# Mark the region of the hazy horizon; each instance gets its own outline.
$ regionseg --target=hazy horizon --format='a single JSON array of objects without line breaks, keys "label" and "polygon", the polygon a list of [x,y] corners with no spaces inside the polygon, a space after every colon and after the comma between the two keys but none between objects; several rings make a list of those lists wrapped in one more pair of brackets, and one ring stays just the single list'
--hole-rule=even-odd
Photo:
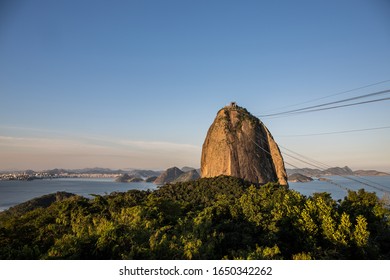
[{"label": "hazy horizon", "polygon": [[[148,167],[142,168],[133,167],[117,168],[111,168],[100,166],[89,167],[75,168],[65,168],[61,167],[47,168],[35,169],[31,168],[13,169],[0,169],[0,172],[14,172],[30,170],[38,172],[57,169],[72,170],[95,169],[101,169],[120,170],[124,171],[139,170],[165,171],[167,169],[172,167],[176,167],[180,169],[187,168],[201,169],[199,168],[201,167],[191,166],[187,166],[189,165],[181,166],[173,165],[166,168],[146,168]],[[365,170],[377,170],[375,171],[390,173],[390,171],[388,170],[384,170],[372,168],[359,168],[355,169],[350,166],[346,165],[342,166],[333,166],[329,168],[338,167],[342,168],[346,167],[350,167],[352,171]],[[316,169],[315,167],[306,166],[302,166],[301,169],[306,169],[304,168],[312,169]],[[291,168],[286,167],[286,169],[290,169],[292,170],[297,169],[299,168],[289,167]],[[328,169],[326,168],[322,168],[322,171],[323,170]],[[321,169],[321,168],[317,168],[317,169]]]}]

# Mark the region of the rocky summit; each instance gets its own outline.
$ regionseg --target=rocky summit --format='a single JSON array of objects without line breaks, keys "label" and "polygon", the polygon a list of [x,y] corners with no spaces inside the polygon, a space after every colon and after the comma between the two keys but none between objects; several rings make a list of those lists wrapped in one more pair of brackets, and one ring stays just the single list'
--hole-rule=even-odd
[{"label": "rocky summit", "polygon": [[221,109],[209,129],[202,148],[201,165],[201,177],[213,177],[221,175],[226,175],[233,176],[247,180],[254,183],[258,183],[262,184],[270,182],[278,182],[282,185],[287,185],[287,176],[283,159],[277,144],[268,129],[259,119],[252,115],[244,108],[238,106],[233,101],[231,104]]}]

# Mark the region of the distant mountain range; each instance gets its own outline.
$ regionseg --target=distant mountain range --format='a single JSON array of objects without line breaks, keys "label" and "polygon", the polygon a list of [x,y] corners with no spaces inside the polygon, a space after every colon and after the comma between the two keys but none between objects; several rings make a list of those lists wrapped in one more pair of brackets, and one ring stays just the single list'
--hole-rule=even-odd
[{"label": "distant mountain range", "polygon": [[[157,171],[159,170],[134,169],[128,170],[118,169],[114,169],[95,167],[96,168],[72,169],[53,169],[41,171],[49,174],[62,174],[66,173],[71,174],[113,174],[111,175],[120,174],[127,174],[134,179],[135,177],[145,179],[153,177],[157,177],[167,170]],[[374,170],[359,170],[353,171],[347,166],[343,167],[335,167],[329,168],[325,170],[306,168],[286,169],[288,177],[295,173],[298,173],[306,176],[313,177],[343,175],[372,176],[389,176],[390,174],[385,172]],[[183,173],[188,173],[189,177],[196,176],[196,172],[189,172],[191,171],[195,171],[200,175],[200,169],[196,169],[191,167],[186,166],[180,169],[178,168]],[[32,170],[22,170],[20,171],[4,171],[0,172],[0,174],[5,173],[16,173],[34,174],[39,172]],[[182,175],[179,171],[179,175]]]},{"label": "distant mountain range", "polygon": [[332,176],[340,175],[343,176],[353,175],[362,176],[386,176],[390,175],[389,173],[373,170],[360,170],[354,171],[352,170],[347,166],[343,167],[335,167],[329,168],[325,170],[315,169],[306,168],[294,169],[286,169],[288,177],[296,173],[311,177]]},{"label": "distant mountain range", "polygon": [[112,175],[119,174],[128,174],[134,176],[145,178],[153,176],[157,176],[161,174],[162,171],[147,170],[139,169],[126,169],[128,170],[120,169],[111,169],[107,168],[93,167],[95,168],[72,169],[58,169],[58,168],[46,170],[37,171],[31,170],[7,171],[1,171],[0,173],[22,173],[29,174],[42,173],[53,174],[51,175],[58,174],[65,174],[63,173],[72,174],[114,174]]},{"label": "distant mountain range", "polygon": [[[153,182],[156,184],[164,184],[169,183],[186,182],[198,179],[200,176],[198,172],[193,168],[186,168],[180,169],[176,167],[172,167],[161,173],[159,177]],[[184,170],[182,169],[186,170],[188,171],[182,171]]]},{"label": "distant mountain range", "polygon": [[148,182],[152,182],[159,185],[168,183],[185,182],[191,181],[200,178],[200,176],[196,169],[188,167],[183,167],[185,168],[180,169],[176,167],[172,167],[162,172],[153,171],[149,170],[134,170],[121,175],[116,178],[116,182],[141,182],[143,181]]}]

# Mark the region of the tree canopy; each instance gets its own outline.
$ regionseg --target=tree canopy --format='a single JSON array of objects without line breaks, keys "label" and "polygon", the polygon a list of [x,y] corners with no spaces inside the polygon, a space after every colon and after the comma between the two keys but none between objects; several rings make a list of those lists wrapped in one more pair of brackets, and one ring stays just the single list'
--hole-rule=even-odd
[{"label": "tree canopy", "polygon": [[46,206],[0,214],[0,259],[390,259],[390,213],[386,205],[375,194],[360,190],[356,192],[350,191],[343,200],[334,201],[328,193],[320,193],[307,197],[285,187],[270,183],[262,186],[256,186],[237,178],[225,176],[199,179],[195,181],[165,185],[152,192],[133,190],[123,193],[114,193],[105,196],[95,195],[92,200],[79,196],[71,196]]}]

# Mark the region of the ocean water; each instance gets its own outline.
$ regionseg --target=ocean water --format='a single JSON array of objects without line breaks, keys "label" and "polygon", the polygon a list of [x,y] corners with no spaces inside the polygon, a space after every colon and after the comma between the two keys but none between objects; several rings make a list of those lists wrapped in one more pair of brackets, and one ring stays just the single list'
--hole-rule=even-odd
[{"label": "ocean water", "polygon": [[[92,197],[91,194],[105,195],[114,192],[125,192],[132,189],[145,190],[153,190],[157,188],[156,184],[143,182],[137,183],[121,183],[113,181],[113,179],[96,179],[74,178],[62,178],[62,179],[23,181],[0,181],[0,212],[8,208],[36,197],[60,191],[73,193],[87,197]],[[335,200],[342,199],[348,194],[346,188],[353,190],[358,190],[363,188],[367,191],[376,193],[379,198],[386,194],[390,195],[390,176],[382,176],[348,177],[331,176],[326,177],[339,185],[335,185],[325,181],[313,180],[315,181],[304,183],[289,183],[290,189],[296,190],[304,195],[309,196],[317,192],[329,192]]]},{"label": "ocean water", "polygon": [[113,192],[125,192],[131,189],[146,190],[154,190],[157,186],[152,183],[139,182],[135,183],[124,183],[116,182],[112,179],[96,179],[74,178],[62,178],[58,179],[49,179],[26,181],[0,181],[0,211],[6,210],[8,208],[31,199],[37,197],[47,194],[63,191],[76,194],[90,198],[92,194],[102,195],[109,194]]},{"label": "ocean water", "polygon": [[299,192],[304,195],[309,196],[315,193],[326,192],[331,194],[332,198],[336,200],[340,199],[344,199],[345,196],[347,196],[348,190],[356,191],[360,189],[364,189],[368,192],[375,192],[378,197],[381,198],[385,195],[390,195],[390,176],[327,176],[323,178],[330,179],[334,184],[326,181],[322,181],[316,180],[310,182],[304,183],[289,183],[289,188]]}]

